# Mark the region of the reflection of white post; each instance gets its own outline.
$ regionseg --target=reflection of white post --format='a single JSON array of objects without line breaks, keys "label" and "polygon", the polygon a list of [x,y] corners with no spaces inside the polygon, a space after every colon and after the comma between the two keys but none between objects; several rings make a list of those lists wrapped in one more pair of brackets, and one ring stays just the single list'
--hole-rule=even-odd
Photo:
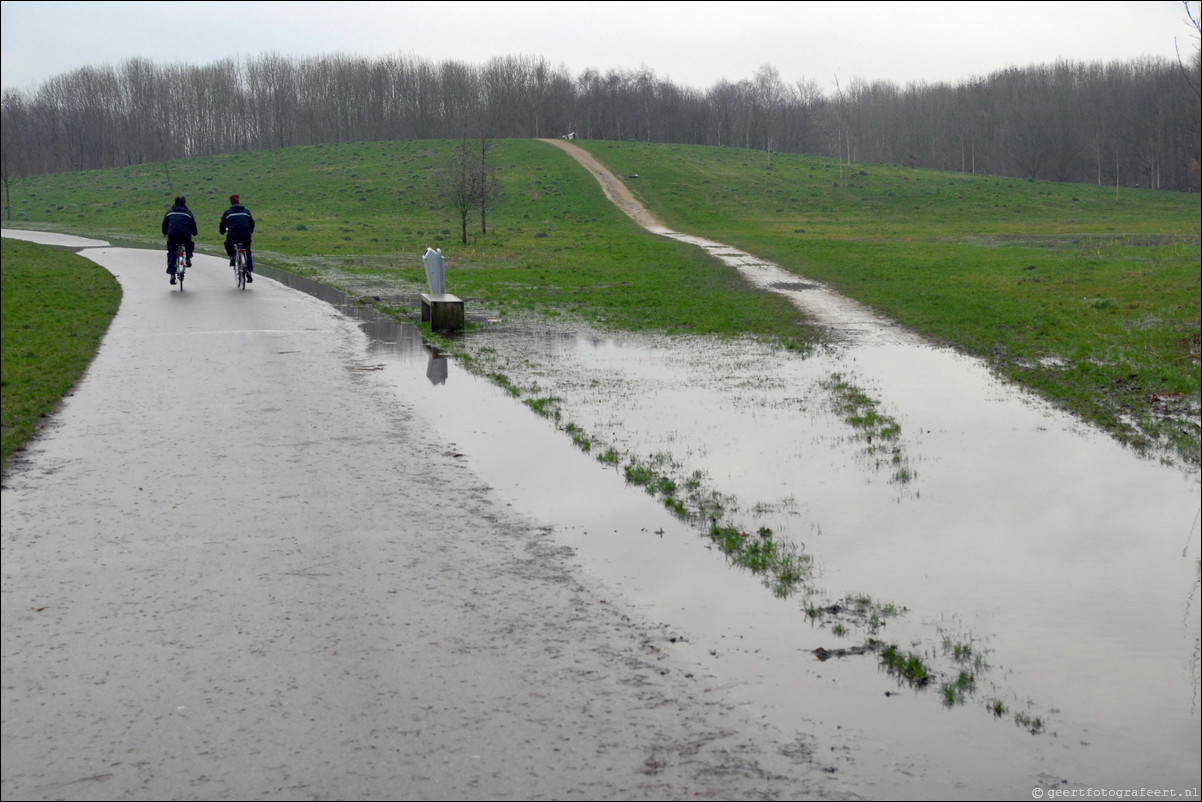
[{"label": "reflection of white post", "polygon": [[444,357],[438,357],[431,355],[428,361],[427,372],[427,377],[431,384],[436,386],[446,384],[448,376],[448,360]]},{"label": "reflection of white post", "polygon": [[440,249],[427,248],[423,258],[428,284],[432,295],[441,295],[446,293],[444,260]]}]

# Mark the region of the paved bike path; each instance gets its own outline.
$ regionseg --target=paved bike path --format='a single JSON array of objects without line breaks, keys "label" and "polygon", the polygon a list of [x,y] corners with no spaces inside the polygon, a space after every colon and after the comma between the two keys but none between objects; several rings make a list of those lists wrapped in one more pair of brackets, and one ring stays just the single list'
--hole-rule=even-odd
[{"label": "paved bike path", "polygon": [[364,365],[368,342],[355,323],[324,303],[263,278],[239,292],[225,260],[198,255],[181,294],[168,285],[163,253],[104,247],[83,252],[119,277],[122,305],[84,379],[5,477],[3,493],[3,795],[5,799],[564,798],[803,797],[830,787],[807,755],[732,703],[698,667],[676,659],[664,633],[630,616],[586,580],[546,532],[508,508]]}]

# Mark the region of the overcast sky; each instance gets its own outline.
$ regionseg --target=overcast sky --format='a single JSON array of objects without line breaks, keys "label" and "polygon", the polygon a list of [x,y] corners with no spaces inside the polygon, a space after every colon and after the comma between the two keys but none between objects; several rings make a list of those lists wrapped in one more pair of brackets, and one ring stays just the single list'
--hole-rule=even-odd
[{"label": "overcast sky", "polygon": [[437,62],[448,58],[478,65],[497,55],[539,56],[577,76],[589,67],[601,70],[646,68],[680,86],[707,89],[721,80],[750,79],[763,64],[775,66],[783,80],[815,79],[825,91],[856,77],[867,80],[957,82],[1012,66],[1026,66],[1058,60],[1122,62],[1152,55],[1176,60],[1176,47],[1191,54],[1197,46],[1180,0],[1129,2],[582,2],[144,2],[4,2],[0,29],[3,89],[34,89],[48,77],[84,66],[117,65],[134,56],[160,63],[206,64],[220,59],[274,52],[288,56],[405,54]]}]

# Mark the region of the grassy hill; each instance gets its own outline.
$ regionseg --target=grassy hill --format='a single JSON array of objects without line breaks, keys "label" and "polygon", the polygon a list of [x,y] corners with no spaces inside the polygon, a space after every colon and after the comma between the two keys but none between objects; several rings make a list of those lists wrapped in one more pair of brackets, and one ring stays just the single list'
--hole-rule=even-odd
[{"label": "grassy hill", "polygon": [[[1169,440],[1191,461],[1198,462],[1201,205],[1197,195],[1033,182],[877,165],[842,165],[828,160],[744,150],[632,143],[581,142],[621,176],[657,216],[673,228],[735,245],[811,278],[820,279],[935,339],[950,342],[1136,445]],[[449,288],[495,314],[565,315],[620,328],[769,337],[802,346],[807,332],[799,314],[783,299],[747,288],[736,275],[689,247],[646,234],[603,199],[595,181],[566,156],[542,142],[502,141],[496,149],[502,195],[485,234],[462,246],[447,190],[454,142],[360,143],[241,154],[18,181],[12,188],[10,224],[99,236],[128,244],[159,247],[159,222],[173,195],[184,193],[201,222],[200,249],[220,252],[217,222],[230,193],[238,192],[260,221],[255,250],[261,263],[312,275],[345,288],[393,285],[399,298],[425,285],[419,255],[430,245],[446,252]]]},{"label": "grassy hill", "polygon": [[450,290],[506,317],[523,310],[572,315],[622,328],[723,334],[745,327],[749,333],[800,344],[805,334],[802,319],[787,301],[757,293],[693,248],[647,235],[601,196],[594,179],[552,147],[533,140],[499,142],[497,161],[501,197],[484,237],[474,221],[468,246],[459,244],[459,226],[449,197],[451,165],[457,141],[362,143],[227,155],[112,170],[47,176],[21,181],[12,194],[12,225],[93,234],[126,245],[161,247],[160,223],[175,194],[185,194],[201,228],[198,249],[223,254],[217,228],[230,194],[237,193],[256,217],[255,262],[314,276],[345,288],[396,281],[414,291],[426,286],[420,255],[430,246],[445,250]]}]

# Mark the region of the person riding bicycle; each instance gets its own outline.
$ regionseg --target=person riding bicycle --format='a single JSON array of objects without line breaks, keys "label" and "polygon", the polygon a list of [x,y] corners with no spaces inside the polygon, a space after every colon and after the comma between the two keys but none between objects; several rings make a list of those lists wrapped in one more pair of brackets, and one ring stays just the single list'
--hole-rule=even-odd
[{"label": "person riding bicycle", "polygon": [[225,242],[225,248],[230,260],[230,265],[234,267],[236,255],[235,245],[240,243],[244,246],[246,257],[247,282],[252,282],[253,265],[251,251],[251,240],[255,225],[255,221],[249,210],[241,204],[239,195],[235,194],[228,197],[231,205],[223,214],[220,222],[219,233],[227,235]]},{"label": "person riding bicycle", "polygon": [[176,284],[175,269],[176,248],[182,243],[185,247],[185,267],[191,267],[194,250],[194,242],[192,237],[198,234],[197,222],[191,211],[187,208],[185,196],[177,196],[171,209],[165,214],[162,224],[162,233],[167,236],[167,255],[168,263],[167,272],[170,276],[170,284]]}]

